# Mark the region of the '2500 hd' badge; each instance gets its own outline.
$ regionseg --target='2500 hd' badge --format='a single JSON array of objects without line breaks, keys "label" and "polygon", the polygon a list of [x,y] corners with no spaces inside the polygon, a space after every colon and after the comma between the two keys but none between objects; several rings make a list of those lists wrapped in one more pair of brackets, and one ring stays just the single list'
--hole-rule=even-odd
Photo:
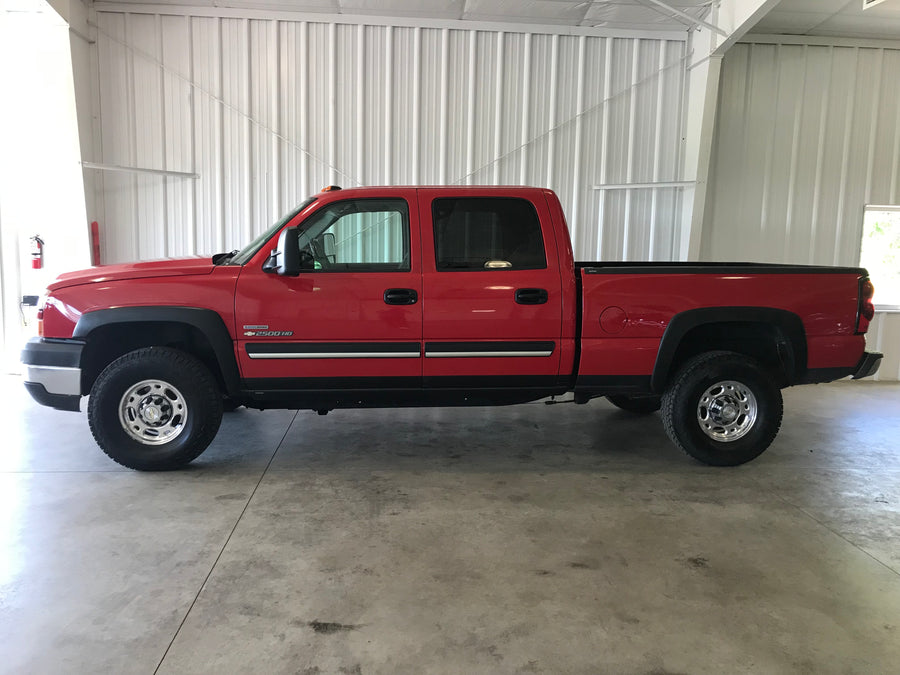
[{"label": "'2500 hd' badge", "polygon": [[242,334],[246,337],[287,337],[293,335],[293,331],[269,330],[269,326],[264,324],[251,324],[249,325],[243,325],[244,333]]},{"label": "'2500 hd' badge", "polygon": [[285,337],[293,335],[293,331],[267,330],[257,330],[253,331],[245,331],[243,336],[250,337]]}]

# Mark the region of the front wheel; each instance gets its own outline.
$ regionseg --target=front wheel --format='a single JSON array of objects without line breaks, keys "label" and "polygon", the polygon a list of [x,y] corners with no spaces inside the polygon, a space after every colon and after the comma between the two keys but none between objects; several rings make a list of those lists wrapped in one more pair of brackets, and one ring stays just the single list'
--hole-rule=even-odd
[{"label": "front wheel", "polygon": [[151,347],[132,351],[109,364],[98,377],[91,390],[88,415],[91,430],[98,445],[111,459],[129,468],[140,470],[167,470],[177,468],[193,460],[203,452],[217,433],[223,413],[222,397],[215,379],[205,365],[189,354],[171,348]]},{"label": "front wheel", "polygon": [[781,390],[761,365],[752,359],[733,352],[717,351],[700,354],[686,362],[664,394],[662,400],[662,415],[666,432],[675,445],[699,461],[713,466],[735,466],[752,460],[768,448],[779,431],[783,413]]}]

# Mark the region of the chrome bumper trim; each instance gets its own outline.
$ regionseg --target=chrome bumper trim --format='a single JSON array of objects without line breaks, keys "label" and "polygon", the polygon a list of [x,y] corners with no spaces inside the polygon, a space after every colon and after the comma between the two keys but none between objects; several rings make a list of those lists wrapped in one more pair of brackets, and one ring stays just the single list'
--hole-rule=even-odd
[{"label": "chrome bumper trim", "polygon": [[27,364],[25,381],[28,382],[41,384],[48,394],[69,395],[81,396],[81,369],[74,367],[44,366]]}]

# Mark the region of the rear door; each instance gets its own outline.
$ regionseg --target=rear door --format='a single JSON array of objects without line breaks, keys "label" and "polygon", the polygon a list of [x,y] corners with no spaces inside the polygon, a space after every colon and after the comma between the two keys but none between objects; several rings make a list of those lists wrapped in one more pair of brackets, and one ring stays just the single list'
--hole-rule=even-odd
[{"label": "rear door", "polygon": [[423,257],[423,327],[425,347],[424,382],[426,387],[538,387],[554,385],[559,375],[562,310],[562,291],[556,246],[545,197],[540,190],[514,190],[505,195],[495,189],[419,189],[419,201]]}]

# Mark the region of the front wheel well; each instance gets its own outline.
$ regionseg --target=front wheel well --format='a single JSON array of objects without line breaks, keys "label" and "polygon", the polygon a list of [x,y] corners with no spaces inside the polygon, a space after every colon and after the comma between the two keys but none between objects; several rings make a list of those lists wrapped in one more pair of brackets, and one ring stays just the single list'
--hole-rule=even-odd
[{"label": "front wheel well", "polygon": [[94,383],[102,371],[112,362],[123,355],[138,349],[149,347],[168,347],[190,354],[202,362],[212,373],[222,391],[226,390],[223,374],[214,350],[208,338],[196,327],[188,324],[173,322],[155,321],[151,322],[118,323],[101,326],[93,329],[87,337],[81,360],[82,376],[81,383],[82,395],[89,394]]}]

